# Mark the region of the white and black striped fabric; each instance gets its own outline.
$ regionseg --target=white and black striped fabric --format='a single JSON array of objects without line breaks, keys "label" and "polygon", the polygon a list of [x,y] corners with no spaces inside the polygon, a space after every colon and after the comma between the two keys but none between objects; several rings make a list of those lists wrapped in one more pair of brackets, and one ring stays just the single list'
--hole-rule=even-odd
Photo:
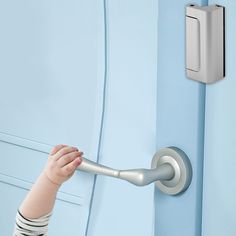
[{"label": "white and black striped fabric", "polygon": [[18,210],[16,217],[16,222],[13,236],[47,236],[48,230],[48,225],[51,214],[51,213],[37,219],[29,219],[25,218]]}]

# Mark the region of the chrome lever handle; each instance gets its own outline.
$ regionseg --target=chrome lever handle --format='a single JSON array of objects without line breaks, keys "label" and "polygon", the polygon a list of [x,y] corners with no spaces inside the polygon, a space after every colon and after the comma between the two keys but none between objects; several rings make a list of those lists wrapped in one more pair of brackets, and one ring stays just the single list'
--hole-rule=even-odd
[{"label": "chrome lever handle", "polygon": [[174,176],[174,170],[170,164],[164,164],[154,169],[139,169],[121,170],[113,169],[84,158],[82,162],[78,168],[79,170],[95,174],[98,174],[117,178],[125,180],[129,182],[138,186],[144,186],[149,184],[157,180],[169,180],[173,178]]},{"label": "chrome lever handle", "polygon": [[168,148],[164,148],[155,154],[152,161],[152,169],[139,169],[119,170],[111,168],[105,166],[84,158],[81,164],[77,169],[82,171],[87,172],[94,174],[104,175],[125,180],[135,185],[140,186],[144,186],[156,181],[156,186],[162,191],[168,194],[174,195],[179,193],[185,190],[189,186],[191,179],[191,166],[188,158],[184,152],[179,149],[175,147],[170,147]]}]

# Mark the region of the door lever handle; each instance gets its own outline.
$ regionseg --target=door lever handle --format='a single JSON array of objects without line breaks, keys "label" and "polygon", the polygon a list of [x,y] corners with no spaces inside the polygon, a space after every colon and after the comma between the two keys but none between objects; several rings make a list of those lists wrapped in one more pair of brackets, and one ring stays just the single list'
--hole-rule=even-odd
[{"label": "door lever handle", "polygon": [[171,195],[175,195],[186,190],[190,183],[192,174],[190,161],[185,153],[181,150],[175,147],[170,147],[168,148],[164,148],[158,151],[153,157],[152,162],[151,169],[142,169],[144,168],[137,169],[119,170],[115,169],[99,164],[88,159],[84,158],[82,162],[77,169],[85,172],[113,177],[120,179],[125,180],[135,185],[140,186],[144,186],[156,181],[156,186],[163,192]]},{"label": "door lever handle", "polygon": [[95,174],[103,175],[117,178],[122,179],[128,181],[133,184],[139,186],[144,186],[149,184],[157,180],[169,180],[173,178],[174,176],[174,170],[170,164],[164,164],[153,169],[137,169],[121,170],[113,169],[89,160],[85,158],[83,158],[83,160],[78,169],[83,171],[88,172]]}]

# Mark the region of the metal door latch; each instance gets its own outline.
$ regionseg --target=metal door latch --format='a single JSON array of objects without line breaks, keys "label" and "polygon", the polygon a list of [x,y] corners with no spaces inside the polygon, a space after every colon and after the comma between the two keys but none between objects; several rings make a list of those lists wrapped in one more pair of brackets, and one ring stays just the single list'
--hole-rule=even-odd
[{"label": "metal door latch", "polygon": [[225,8],[219,5],[199,6],[194,4],[190,4],[186,6],[186,15],[185,19],[186,25],[186,74],[188,78],[199,81],[203,83],[213,83],[224,78],[225,76]]},{"label": "metal door latch", "polygon": [[119,170],[115,169],[105,166],[84,158],[82,162],[77,169],[86,172],[108,176],[120,179],[125,180],[135,185],[140,186],[144,186],[149,184],[155,182],[157,187],[163,192],[170,195],[175,195],[180,193],[186,190],[190,184],[192,177],[192,170],[190,162],[188,157],[183,151],[176,147],[169,147],[167,148],[163,148],[157,152],[154,156],[152,160],[151,169],[141,169]]}]

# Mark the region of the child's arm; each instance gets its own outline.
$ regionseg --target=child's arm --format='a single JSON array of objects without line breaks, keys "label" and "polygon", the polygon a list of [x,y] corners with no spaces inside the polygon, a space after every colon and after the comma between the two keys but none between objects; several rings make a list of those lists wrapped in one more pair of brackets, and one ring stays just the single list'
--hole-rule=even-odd
[{"label": "child's arm", "polygon": [[36,219],[44,216],[50,213],[53,209],[56,197],[57,192],[62,183],[70,178],[73,174],[82,161],[82,157],[83,153],[79,152],[77,148],[64,145],[56,145],[53,149],[49,156],[47,164],[30,191],[25,199],[21,205],[19,211],[22,215],[24,217],[28,219]]}]

